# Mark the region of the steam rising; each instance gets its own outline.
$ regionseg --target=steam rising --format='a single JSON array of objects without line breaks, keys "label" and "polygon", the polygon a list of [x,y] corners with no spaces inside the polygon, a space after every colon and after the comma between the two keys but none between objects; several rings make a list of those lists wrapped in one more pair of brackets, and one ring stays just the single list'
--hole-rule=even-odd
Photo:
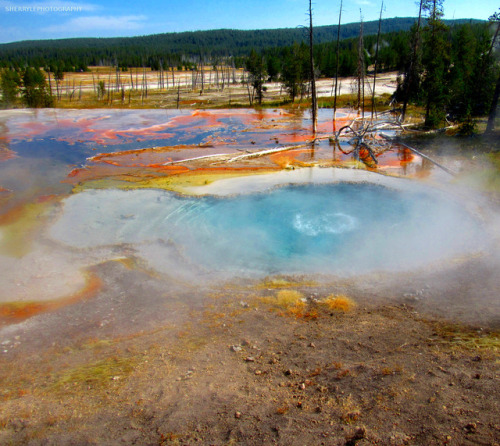
[{"label": "steam rising", "polygon": [[400,270],[423,266],[465,253],[479,251],[487,246],[480,224],[457,203],[445,196],[420,189],[402,191],[376,184],[339,182],[335,184],[290,185],[269,191],[220,197],[186,197],[163,191],[151,190],[122,191],[118,190],[87,191],[68,198],[65,202],[63,214],[49,231],[52,238],[72,247],[90,250],[112,245],[128,244],[153,268],[161,272],[187,278],[204,275],[215,280],[221,277],[293,273],[351,274],[385,270]]}]

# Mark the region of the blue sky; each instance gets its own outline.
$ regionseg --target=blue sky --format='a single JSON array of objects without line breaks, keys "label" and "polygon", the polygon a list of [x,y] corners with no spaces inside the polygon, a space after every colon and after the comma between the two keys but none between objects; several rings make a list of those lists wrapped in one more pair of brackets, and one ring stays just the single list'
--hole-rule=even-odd
[{"label": "blue sky", "polygon": [[[188,31],[223,28],[248,29],[293,27],[307,24],[308,0],[154,0],[145,2],[122,0],[0,0],[0,42],[7,42],[34,39],[50,39],[72,37],[102,37],[146,35],[155,33]],[[498,11],[498,0],[444,0],[445,18],[468,18],[487,19],[493,12]],[[379,0],[344,0],[342,23],[359,22],[361,8],[364,21],[378,19],[381,4]],[[315,0],[313,16],[315,25],[325,25],[337,23],[340,0]],[[418,12],[417,1],[385,0],[384,18],[416,16]]]}]

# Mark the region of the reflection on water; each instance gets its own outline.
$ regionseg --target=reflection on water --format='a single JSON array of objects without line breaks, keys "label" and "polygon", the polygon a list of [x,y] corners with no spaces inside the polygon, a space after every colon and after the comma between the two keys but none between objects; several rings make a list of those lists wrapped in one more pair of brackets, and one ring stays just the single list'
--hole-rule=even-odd
[{"label": "reflection on water", "polygon": [[[470,249],[480,249],[469,240],[477,233],[477,226],[456,205],[424,194],[400,192],[372,184],[286,187],[269,193],[256,193],[225,198],[218,197],[188,198],[153,188],[168,187],[168,181],[181,181],[191,174],[200,181],[185,185],[185,189],[210,183],[214,172],[236,174],[284,170],[279,173],[298,172],[295,168],[316,164],[326,167],[358,167],[364,165],[354,159],[352,146],[346,141],[332,144],[328,138],[333,129],[332,110],[319,110],[319,139],[311,146],[309,113],[299,110],[60,110],[52,110],[0,111],[0,269],[5,273],[0,279],[0,302],[46,300],[77,295],[85,286],[88,268],[107,260],[140,259],[153,270],[183,279],[212,275],[263,274],[278,272],[314,272],[345,273],[376,268],[406,268]],[[372,170],[411,176],[424,176],[435,172],[434,166],[397,145],[377,153],[378,166],[365,163]],[[287,146],[291,149],[252,160],[225,164],[221,162],[189,163],[193,158],[222,154],[243,154]],[[143,190],[115,190],[111,186],[127,189],[150,188]],[[353,117],[346,114],[338,119],[348,121]],[[266,181],[260,174],[254,181]]]}]

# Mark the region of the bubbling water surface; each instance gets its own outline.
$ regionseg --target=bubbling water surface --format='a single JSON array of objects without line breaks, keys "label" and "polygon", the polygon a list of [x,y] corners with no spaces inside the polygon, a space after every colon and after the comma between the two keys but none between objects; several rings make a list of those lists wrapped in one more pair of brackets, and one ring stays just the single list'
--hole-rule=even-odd
[{"label": "bubbling water surface", "polygon": [[50,229],[51,237],[65,244],[81,249],[92,249],[104,246],[128,244],[154,269],[172,274],[177,267],[181,276],[188,271],[216,276],[217,272],[229,275],[245,275],[287,273],[323,273],[346,274],[394,269],[408,269],[481,248],[481,225],[457,203],[439,195],[420,191],[402,191],[371,183],[340,183],[332,184],[312,184],[283,186],[270,191],[221,197],[210,196],[198,197],[183,196],[160,190],[102,190],[81,192],[65,200],[63,213]]}]

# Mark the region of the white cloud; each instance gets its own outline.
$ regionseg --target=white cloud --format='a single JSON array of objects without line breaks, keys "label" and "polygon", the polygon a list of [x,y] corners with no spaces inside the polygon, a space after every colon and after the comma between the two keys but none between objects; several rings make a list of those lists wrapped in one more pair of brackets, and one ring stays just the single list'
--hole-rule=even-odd
[{"label": "white cloud", "polygon": [[143,29],[144,23],[147,19],[147,17],[143,15],[129,15],[127,16],[93,16],[77,17],[63,23],[42,28],[42,31],[50,33],[70,33],[74,34],[79,32],[96,30],[103,31],[103,30],[110,31],[122,30],[127,31],[133,29]]},{"label": "white cloud", "polygon": [[358,5],[363,6],[374,6],[374,5],[371,1],[367,0],[357,0],[354,2]]}]

